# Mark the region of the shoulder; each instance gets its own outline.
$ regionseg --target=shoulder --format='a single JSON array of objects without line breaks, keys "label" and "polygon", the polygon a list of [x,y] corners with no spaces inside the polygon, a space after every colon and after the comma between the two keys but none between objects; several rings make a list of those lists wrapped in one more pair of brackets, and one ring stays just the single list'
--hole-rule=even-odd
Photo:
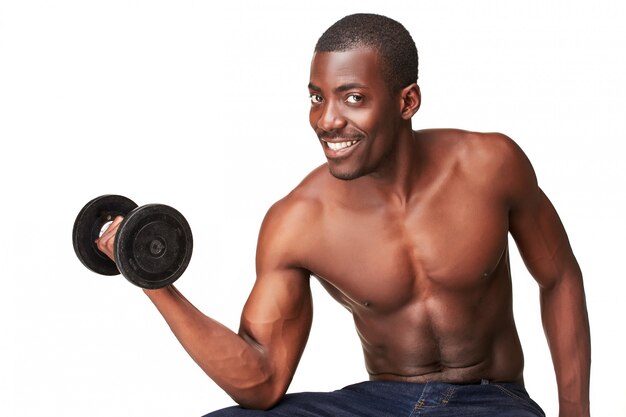
[{"label": "shoulder", "polygon": [[530,161],[519,145],[511,138],[504,134],[496,132],[483,133],[454,129],[434,129],[421,132],[427,141],[432,141],[430,147],[439,150],[439,154],[444,154],[463,174],[464,178],[482,186],[487,187],[509,199],[516,199],[521,195],[531,191],[537,187],[535,173]]},{"label": "shoulder", "polygon": [[445,150],[447,154],[454,157],[461,158],[470,163],[478,163],[486,161],[494,162],[493,160],[526,158],[522,150],[513,139],[501,133],[495,132],[478,132],[456,129],[429,129],[416,132],[419,137],[430,143],[432,147]]},{"label": "shoulder", "polygon": [[264,218],[259,235],[258,250],[257,256],[266,256],[270,253],[279,254],[289,262],[297,264],[305,255],[306,243],[316,229],[315,225],[319,223],[323,214],[323,203],[328,181],[325,166],[320,166],[309,174],[303,181],[288,194],[271,206]]},{"label": "shoulder", "polygon": [[512,138],[500,133],[488,133],[480,134],[476,133],[474,137],[475,168],[482,169],[493,190],[503,197],[510,209],[525,202],[536,199],[538,188],[537,180],[535,172],[530,161],[519,145]]},{"label": "shoulder", "polygon": [[311,220],[314,215],[320,211],[324,193],[327,188],[328,179],[326,173],[325,164],[315,169],[309,174],[287,195],[272,205],[265,218],[264,223],[272,223],[293,225],[290,223]]}]

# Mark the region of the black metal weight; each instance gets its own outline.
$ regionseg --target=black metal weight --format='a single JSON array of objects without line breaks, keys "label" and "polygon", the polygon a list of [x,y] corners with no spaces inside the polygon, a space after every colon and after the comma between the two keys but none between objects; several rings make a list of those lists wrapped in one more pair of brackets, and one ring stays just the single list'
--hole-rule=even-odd
[{"label": "black metal weight", "polygon": [[188,265],[191,258],[193,243],[191,230],[185,218],[176,210],[169,206],[158,204],[150,204],[135,209],[125,218],[116,234],[115,260],[118,267],[124,276],[131,282],[143,288],[153,289],[163,287],[172,283],[180,277]]},{"label": "black metal weight", "polygon": [[79,213],[75,221],[73,229],[73,244],[75,252],[80,261],[90,270],[102,275],[117,275],[120,273],[114,262],[98,249],[95,242],[100,236],[104,226],[118,216],[125,216],[130,212],[137,207],[137,204],[125,197],[118,195],[104,195],[94,199],[87,203]]},{"label": "black metal weight", "polygon": [[[190,227],[181,213],[169,206],[158,204],[151,204],[139,207],[133,202],[125,197],[114,195],[105,195],[92,200],[81,210],[74,224],[73,237],[74,248],[78,257],[87,268],[97,273],[105,275],[115,275],[121,272],[124,277],[134,284],[143,288],[152,289],[161,288],[174,282],[181,276],[190,262],[193,246],[193,241]],[[98,250],[95,241],[100,235],[103,226],[119,215],[125,216],[116,233],[114,251],[115,263]]]}]

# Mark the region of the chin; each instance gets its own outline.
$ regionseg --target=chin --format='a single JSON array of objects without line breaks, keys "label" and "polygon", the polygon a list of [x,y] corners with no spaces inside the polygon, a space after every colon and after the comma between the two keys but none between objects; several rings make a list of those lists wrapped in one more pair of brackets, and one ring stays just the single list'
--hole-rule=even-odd
[{"label": "chin", "polygon": [[338,169],[329,166],[329,171],[332,176],[340,180],[348,181],[356,179],[365,175],[367,175],[360,170],[349,171]]}]

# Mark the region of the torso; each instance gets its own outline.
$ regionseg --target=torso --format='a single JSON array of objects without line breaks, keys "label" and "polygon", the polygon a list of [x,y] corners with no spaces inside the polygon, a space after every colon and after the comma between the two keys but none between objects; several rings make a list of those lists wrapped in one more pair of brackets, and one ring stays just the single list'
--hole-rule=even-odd
[{"label": "torso", "polygon": [[429,165],[422,171],[423,181],[418,181],[408,201],[383,200],[348,192],[347,184],[330,176],[324,167],[319,168],[289,197],[308,201],[316,214],[303,235],[301,266],[315,275],[332,296],[352,313],[364,350],[366,365],[372,379],[469,383],[484,379],[522,382],[523,357],[513,318],[507,243],[508,239],[508,206],[496,187],[489,187],[490,169],[480,157],[467,156],[482,139],[473,136],[460,138],[448,131],[432,131],[419,134]]}]

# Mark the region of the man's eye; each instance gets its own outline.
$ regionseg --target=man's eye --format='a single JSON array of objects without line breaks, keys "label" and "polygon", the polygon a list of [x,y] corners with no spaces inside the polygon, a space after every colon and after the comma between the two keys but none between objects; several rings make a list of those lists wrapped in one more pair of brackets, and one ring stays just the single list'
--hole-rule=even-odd
[{"label": "man's eye", "polygon": [[355,94],[351,94],[347,97],[346,101],[351,104],[357,104],[363,101],[363,97],[361,95]]},{"label": "man's eye", "polygon": [[317,94],[310,94],[310,99],[312,104],[318,104],[322,102],[323,100],[321,96]]}]

